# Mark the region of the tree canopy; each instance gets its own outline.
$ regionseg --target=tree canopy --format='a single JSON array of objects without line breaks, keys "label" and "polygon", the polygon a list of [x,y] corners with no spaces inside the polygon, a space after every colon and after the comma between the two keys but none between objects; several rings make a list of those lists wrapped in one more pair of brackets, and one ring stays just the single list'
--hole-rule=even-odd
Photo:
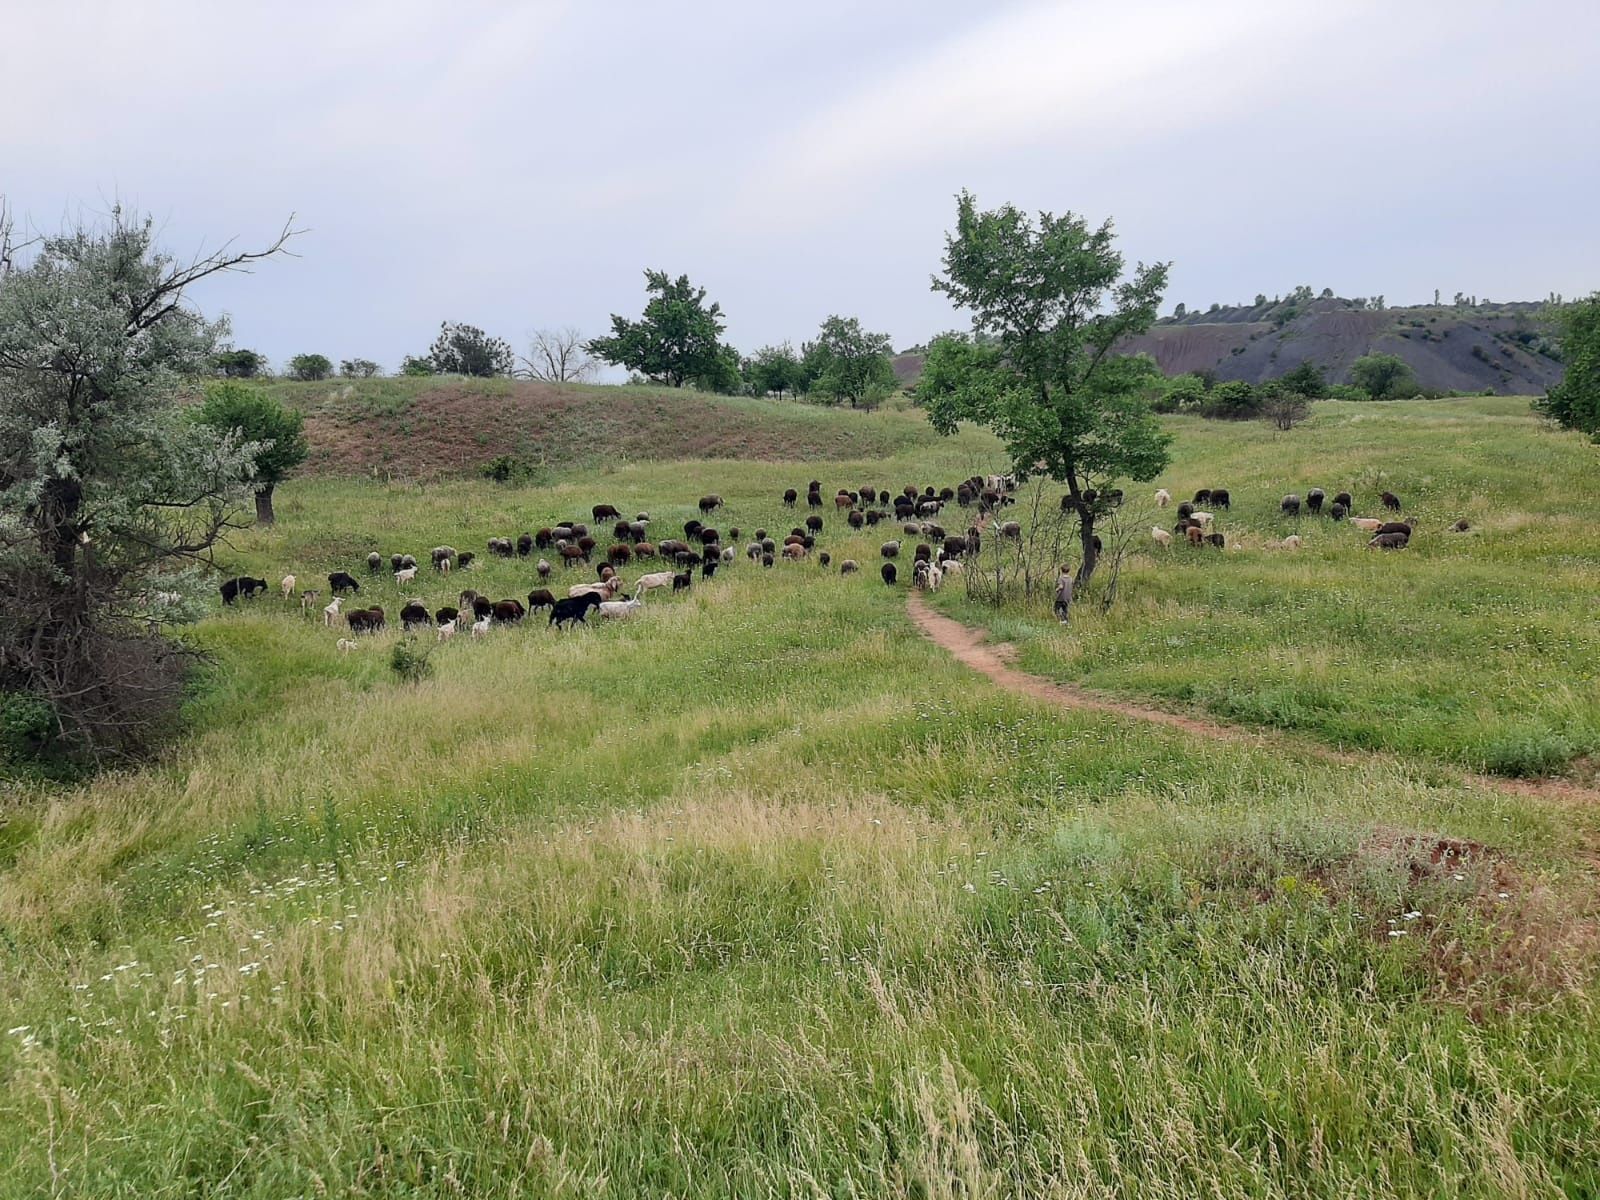
[{"label": "tree canopy", "polygon": [[430,349],[429,359],[435,373],[487,378],[511,375],[515,365],[515,358],[510,343],[487,334],[474,325],[446,321],[441,323],[440,331]]},{"label": "tree canopy", "polygon": [[303,432],[304,418],[301,412],[286,407],[258,387],[232,382],[209,384],[203,403],[198,411],[198,419],[224,434],[232,433],[237,441],[253,445],[256,449],[252,460],[258,524],[272,524],[275,519],[272,502],[275,487],[306,460],[308,448]]},{"label": "tree canopy", "polygon": [[853,408],[863,402],[873,403],[892,390],[895,380],[890,356],[891,344],[888,335],[864,331],[858,318],[832,315],[823,322],[817,340],[807,344],[806,360],[811,394],[836,402],[848,400]]},{"label": "tree canopy", "polygon": [[590,341],[586,349],[597,358],[676,388],[688,383],[715,384],[728,378],[728,361],[721,340],[724,324],[719,303],[705,304],[706,291],[691,284],[686,274],[672,279],[662,270],[645,270],[647,301],[641,320],[631,321],[617,314],[611,315],[612,335]]},{"label": "tree canopy", "polygon": [[1069,506],[1078,514],[1083,560],[1077,576],[1080,586],[1091,578],[1098,556],[1093,529],[1113,480],[1151,480],[1167,465],[1169,440],[1144,398],[1156,371],[1151,360],[1116,353],[1118,343],[1154,324],[1169,270],[1166,264],[1140,265],[1126,279],[1110,221],[1093,228],[1080,215],[1040,213],[1037,222],[1010,205],[982,212],[969,192],[958,197],[956,232],[947,236],[943,272],[932,287],[972,314],[975,337],[948,335],[932,345],[919,391],[935,429],[949,434],[965,419],[989,426],[1004,443],[1014,470],[1022,477],[1041,471],[1068,486]]},{"label": "tree canopy", "polygon": [[789,342],[780,345],[763,347],[744,363],[744,374],[747,385],[752,393],[759,396],[774,395],[781,399],[787,393],[796,393],[799,389],[801,373],[801,361]]},{"label": "tree canopy", "polygon": [[213,363],[216,373],[225,378],[254,378],[266,372],[268,361],[265,356],[251,349],[240,348],[219,351],[213,357]]},{"label": "tree canopy", "polygon": [[1557,316],[1558,336],[1565,373],[1561,382],[1549,389],[1547,396],[1536,404],[1539,411],[1565,428],[1579,430],[1600,439],[1600,292],[1585,299],[1569,304],[1560,309]]},{"label": "tree canopy", "polygon": [[1351,365],[1351,382],[1364,391],[1374,400],[1400,399],[1415,395],[1418,389],[1412,368],[1397,355],[1376,351],[1357,359]]},{"label": "tree canopy", "polygon": [[288,365],[288,373],[292,379],[304,381],[318,381],[327,379],[332,373],[333,365],[329,358],[321,354],[309,353],[297,355],[291,358]]},{"label": "tree canopy", "polygon": [[1300,364],[1282,376],[1279,382],[1284,390],[1308,399],[1320,399],[1328,396],[1328,385],[1323,368],[1309,360],[1303,360]]}]

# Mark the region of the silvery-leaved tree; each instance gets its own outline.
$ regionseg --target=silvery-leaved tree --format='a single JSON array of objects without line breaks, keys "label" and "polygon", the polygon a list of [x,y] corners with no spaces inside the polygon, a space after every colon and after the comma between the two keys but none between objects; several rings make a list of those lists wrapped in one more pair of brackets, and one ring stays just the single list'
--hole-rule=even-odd
[{"label": "silvery-leaved tree", "polygon": [[260,447],[188,417],[183,400],[210,370],[226,323],[207,321],[184,300],[195,282],[279,252],[291,232],[286,228],[268,249],[255,253],[223,252],[182,263],[155,247],[151,222],[115,211],[103,227],[74,229],[16,252],[0,245],[0,671],[0,691],[49,704],[57,737],[67,748],[102,760],[147,750],[176,707],[185,663],[174,643],[157,632],[160,624],[195,613],[201,574],[213,545],[250,495],[253,459]]},{"label": "silvery-leaved tree", "polygon": [[1076,514],[1082,555],[1075,586],[1086,586],[1099,559],[1094,526],[1120,495],[1111,485],[1120,479],[1151,480],[1167,465],[1169,441],[1144,399],[1154,368],[1148,359],[1118,353],[1120,344],[1154,324],[1168,274],[1167,264],[1139,265],[1127,279],[1109,221],[1094,229],[1079,215],[1041,213],[1036,223],[1011,205],[984,213],[965,191],[958,198],[957,230],[946,238],[943,273],[932,285],[972,316],[973,335],[947,335],[932,342],[916,392],[936,430],[949,434],[965,419],[989,426],[1002,441],[1020,478],[1043,473],[1067,486],[1063,508]]}]

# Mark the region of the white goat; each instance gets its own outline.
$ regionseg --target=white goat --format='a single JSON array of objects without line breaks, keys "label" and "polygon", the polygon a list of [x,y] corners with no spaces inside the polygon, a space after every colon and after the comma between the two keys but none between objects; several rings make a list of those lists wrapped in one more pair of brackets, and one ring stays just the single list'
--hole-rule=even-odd
[{"label": "white goat", "polygon": [[342,597],[335,596],[323,610],[324,616],[325,626],[331,627],[339,614],[342,603]]},{"label": "white goat", "polygon": [[639,576],[635,588],[635,595],[638,596],[649,590],[660,588],[671,588],[674,578],[674,571],[660,571]]},{"label": "white goat", "polygon": [[1172,498],[1170,492],[1164,489],[1158,489],[1155,495],[1155,501],[1158,507],[1165,508],[1169,506]]},{"label": "white goat", "polygon": [[297,584],[296,576],[292,574],[288,574],[283,577],[280,584],[283,599],[287,602],[291,597]]},{"label": "white goat", "polygon": [[617,600],[603,601],[599,606],[599,616],[610,619],[622,618],[630,616],[642,609],[643,603],[640,597],[636,596],[628,600]]},{"label": "white goat", "polygon": [[417,568],[413,566],[396,571],[394,575],[397,586],[407,584],[415,580],[417,572]]},{"label": "white goat", "polygon": [[1152,539],[1165,548],[1170,547],[1172,540],[1172,536],[1170,532],[1157,526],[1152,526],[1151,531]]},{"label": "white goat", "polygon": [[471,627],[471,637],[478,638],[486,635],[489,633],[491,625],[491,618],[487,616],[474,622]]},{"label": "white goat", "polygon": [[457,623],[460,618],[454,618],[439,625],[436,634],[436,641],[443,642],[448,640],[453,637],[457,630]]}]

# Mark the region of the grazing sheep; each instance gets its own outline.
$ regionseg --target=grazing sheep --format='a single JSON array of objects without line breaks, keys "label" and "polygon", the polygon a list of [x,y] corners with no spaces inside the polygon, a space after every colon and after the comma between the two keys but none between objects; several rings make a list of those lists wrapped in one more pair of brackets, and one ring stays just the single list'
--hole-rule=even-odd
[{"label": "grazing sheep", "polygon": [[1306,506],[1313,515],[1320,514],[1325,498],[1325,492],[1320,488],[1312,488],[1306,495]]},{"label": "grazing sheep", "polygon": [[708,495],[700,498],[698,502],[698,507],[702,514],[708,514],[723,505],[723,499],[718,495]]},{"label": "grazing sheep", "polygon": [[558,601],[551,611],[549,623],[557,628],[561,628],[570,622],[585,624],[589,609],[598,607],[603,601],[599,594],[589,593],[584,595],[568,598]]},{"label": "grazing sheep", "polygon": [[471,627],[471,636],[475,639],[485,636],[490,632],[491,626],[491,620],[490,616],[486,615],[476,620],[475,620]]},{"label": "grazing sheep", "polygon": [[636,520],[627,523],[628,538],[635,543],[645,541],[647,534],[648,520]]},{"label": "grazing sheep", "polygon": [[875,509],[865,511],[865,524],[869,527],[877,526],[888,515],[881,510]]},{"label": "grazing sheep", "polygon": [[389,559],[391,571],[399,571],[404,567],[403,555],[397,553],[391,554]]},{"label": "grazing sheep", "polygon": [[407,584],[413,582],[417,573],[417,568],[413,566],[395,572],[394,578],[397,586]]},{"label": "grazing sheep", "polygon": [[1172,535],[1160,527],[1156,526],[1151,528],[1151,534],[1153,539],[1164,548],[1169,548],[1172,540]]},{"label": "grazing sheep", "polygon": [[700,530],[698,535],[698,539],[702,546],[710,546],[720,543],[720,534],[718,530],[714,528],[707,527]]},{"label": "grazing sheep", "polygon": [[400,569],[413,569],[418,566],[418,562],[416,558],[408,553],[401,556]]},{"label": "grazing sheep", "polygon": [[358,647],[358,642],[348,638],[339,638],[336,644],[339,652],[343,655],[347,654]]},{"label": "grazing sheep", "polygon": [[622,590],[623,582],[620,576],[613,576],[598,583],[574,585],[568,590],[568,598],[575,598],[591,594],[596,595],[603,599],[609,599],[614,597]]},{"label": "grazing sheep", "polygon": [[1290,535],[1282,540],[1281,545],[1284,549],[1297,550],[1301,548],[1302,544],[1302,538],[1298,535]]},{"label": "grazing sheep", "polygon": [[606,519],[615,519],[620,517],[620,511],[610,504],[597,504],[592,507],[591,511],[593,520],[597,523]]},{"label": "grazing sheep", "polygon": [[677,574],[671,575],[671,586],[674,593],[685,590],[689,590],[692,586],[694,573],[690,570]]},{"label": "grazing sheep", "polygon": [[457,566],[462,569],[468,568],[475,559],[475,553],[470,551],[465,551],[458,554],[456,561]]},{"label": "grazing sheep", "polygon": [[455,607],[451,606],[443,606],[436,611],[435,615],[436,623],[440,625],[456,621],[460,614],[459,610]]},{"label": "grazing sheep", "polygon": [[1352,517],[1350,520],[1351,525],[1365,532],[1374,533],[1379,529],[1383,522],[1377,519],[1369,518]]},{"label": "grazing sheep", "polygon": [[303,614],[320,599],[320,589],[308,589],[301,592],[300,599],[301,608]]},{"label": "grazing sheep", "polygon": [[1386,510],[1397,512],[1401,511],[1402,507],[1400,499],[1392,492],[1384,491],[1381,496],[1381,502]]},{"label": "grazing sheep", "polygon": [[647,591],[658,588],[673,587],[678,576],[669,570],[641,575],[635,583],[634,595],[640,595]]},{"label": "grazing sheep", "polygon": [[1391,550],[1405,548],[1409,541],[1409,534],[1398,531],[1392,531],[1378,534],[1368,542],[1368,548],[1378,548],[1386,550]]},{"label": "grazing sheep", "polygon": [[1347,491],[1342,491],[1335,494],[1333,498],[1333,503],[1343,505],[1347,513],[1353,508],[1353,499],[1351,493]]},{"label": "grazing sheep", "polygon": [[1379,526],[1376,532],[1380,535],[1395,533],[1400,533],[1409,538],[1415,530],[1412,522],[1387,522]]},{"label": "grazing sheep", "polygon": [[1171,502],[1171,493],[1165,488],[1156,490],[1155,497],[1155,502],[1159,508],[1166,508]]},{"label": "grazing sheep", "polygon": [[432,625],[432,619],[426,607],[417,601],[410,601],[401,607],[400,616],[403,628],[407,633],[415,627]]},{"label": "grazing sheep", "polygon": [[1199,524],[1203,529],[1208,527],[1214,522],[1214,513],[1197,511],[1190,514],[1190,522]]},{"label": "grazing sheep", "polygon": [[647,542],[639,542],[634,548],[635,560],[651,559],[657,557],[657,547],[651,543]]},{"label": "grazing sheep", "polygon": [[895,586],[897,579],[897,570],[895,564],[891,562],[884,562],[881,568],[880,574],[885,584],[891,586]]},{"label": "grazing sheep", "polygon": [[861,510],[853,509],[847,513],[847,523],[853,529],[861,529],[865,523],[865,515]]},{"label": "grazing sheep", "polygon": [[1219,549],[1225,548],[1226,542],[1225,535],[1219,532],[1216,532],[1205,535],[1205,542],[1209,545]]},{"label": "grazing sheep", "polygon": [[790,561],[798,561],[806,556],[807,550],[803,543],[786,543],[783,549],[783,554],[784,558]]},{"label": "grazing sheep", "polygon": [[485,597],[479,596],[472,603],[471,608],[476,619],[485,619],[493,616],[494,606],[492,602]]},{"label": "grazing sheep", "polygon": [[1468,532],[1471,527],[1467,519],[1463,518],[1457,520],[1451,527],[1451,532],[1461,533]]},{"label": "grazing sheep", "polygon": [[1212,507],[1226,510],[1231,508],[1231,495],[1229,489],[1212,489],[1211,502]]},{"label": "grazing sheep", "polygon": [[633,553],[631,545],[625,543],[617,543],[607,549],[607,559],[612,563],[620,565],[628,563],[632,558]]},{"label": "grazing sheep", "polygon": [[342,598],[338,596],[334,596],[328,605],[323,608],[325,623],[325,627],[331,627],[334,620],[339,614],[342,603]]},{"label": "grazing sheep", "polygon": [[938,591],[943,579],[943,571],[936,565],[927,562],[918,564],[914,571],[914,584],[925,591]]},{"label": "grazing sheep", "polygon": [[285,602],[289,601],[297,584],[296,575],[289,574],[284,576],[280,582],[280,586],[282,597]]},{"label": "grazing sheep", "polygon": [[859,570],[859,565],[856,560],[850,559],[846,559],[841,562],[840,567],[840,575],[847,575],[855,573]]},{"label": "grazing sheep", "polygon": [[880,555],[886,559],[891,559],[897,557],[900,551],[901,545],[901,541],[895,540],[883,543],[880,548]]},{"label": "grazing sheep", "polygon": [[583,552],[578,546],[564,543],[558,546],[558,552],[565,567],[570,567],[585,558]]},{"label": "grazing sheep", "polygon": [[374,551],[367,555],[366,561],[369,571],[374,574],[381,570],[383,561],[382,557],[379,553]]},{"label": "grazing sheep", "polygon": [[1185,529],[1185,535],[1190,545],[1197,546],[1203,544],[1204,536],[1202,529],[1199,525],[1190,524]]},{"label": "grazing sheep", "polygon": [[719,556],[721,562],[726,565],[731,564],[735,561],[736,555],[735,549],[731,546],[722,549]]},{"label": "grazing sheep", "polygon": [[1020,539],[1021,531],[1020,522],[1010,521],[1002,524],[999,528],[999,533],[1001,537],[1013,539]]},{"label": "grazing sheep", "polygon": [[514,624],[519,622],[524,618],[526,611],[523,605],[519,601],[512,599],[503,599],[493,604],[493,619],[498,623]]},{"label": "grazing sheep", "polygon": [[764,551],[761,560],[761,565],[765,568],[770,568],[774,566],[775,561],[775,557],[773,553],[769,551]]},{"label": "grazing sheep", "polygon": [[353,633],[370,632],[377,632],[385,627],[386,619],[382,607],[374,606],[364,610],[353,610],[345,615],[346,622]]},{"label": "grazing sheep", "polygon": [[806,518],[805,525],[808,530],[813,533],[818,533],[823,529],[824,525],[822,517],[817,515],[811,515]]},{"label": "grazing sheep", "polygon": [[784,491],[783,496],[783,502],[786,507],[794,507],[798,499],[798,491],[792,487]]},{"label": "grazing sheep", "polygon": [[583,535],[578,538],[577,547],[584,562],[588,562],[593,551],[596,547],[597,543],[595,539],[587,535]]},{"label": "grazing sheep", "polygon": [[921,543],[914,549],[914,562],[931,562],[933,558],[933,554],[931,545],[927,543]]},{"label": "grazing sheep", "polygon": [[853,506],[854,502],[850,493],[846,490],[842,489],[834,496],[834,502],[837,509],[847,509]]},{"label": "grazing sheep", "polygon": [[541,557],[537,562],[536,567],[536,571],[539,578],[544,579],[548,578],[552,570],[551,565],[547,559]]},{"label": "grazing sheep", "polygon": [[819,556],[819,567],[826,569],[831,563],[831,554],[828,552],[822,552]]},{"label": "grazing sheep", "polygon": [[543,550],[549,549],[552,545],[554,541],[554,533],[552,529],[547,526],[538,530],[535,535],[535,544],[538,549]]},{"label": "grazing sheep", "polygon": [[486,545],[489,552],[499,557],[506,558],[512,557],[515,552],[514,547],[510,539],[496,537],[489,539]]},{"label": "grazing sheep", "polygon": [[527,598],[527,606],[530,613],[545,608],[553,608],[556,602],[556,596],[548,589],[541,588],[530,591]]},{"label": "grazing sheep", "polygon": [[598,606],[598,613],[602,618],[611,619],[625,618],[633,615],[642,609],[643,605],[642,599],[636,596],[630,599],[605,601]]},{"label": "grazing sheep", "polygon": [[1187,501],[1179,503],[1176,510],[1177,516],[1181,519],[1187,519],[1195,511],[1195,507],[1193,503]]},{"label": "grazing sheep", "polygon": [[1301,498],[1294,493],[1284,496],[1280,503],[1280,510],[1283,514],[1298,517],[1301,511]]},{"label": "grazing sheep", "polygon": [[430,557],[435,570],[445,574],[450,570],[457,555],[455,548],[450,546],[436,546],[430,552]]},{"label": "grazing sheep", "polygon": [[247,577],[236,577],[221,584],[219,590],[224,604],[231,605],[237,597],[242,596],[247,600],[253,598],[255,594],[266,590],[268,586],[266,580]]},{"label": "grazing sheep", "polygon": [[1195,505],[1206,504],[1210,504],[1212,494],[1210,489],[1206,488],[1202,488],[1195,491],[1192,501]]},{"label": "grazing sheep", "polygon": [[453,618],[450,620],[439,624],[436,633],[436,641],[441,643],[446,641],[453,637],[457,628],[456,620]]},{"label": "grazing sheep", "polygon": [[814,509],[823,507],[823,499],[819,491],[815,490],[810,490],[807,495],[807,506]]},{"label": "grazing sheep", "polygon": [[1329,509],[1329,515],[1332,520],[1337,522],[1343,520],[1347,515],[1348,510],[1345,505],[1335,500],[1331,505]]}]

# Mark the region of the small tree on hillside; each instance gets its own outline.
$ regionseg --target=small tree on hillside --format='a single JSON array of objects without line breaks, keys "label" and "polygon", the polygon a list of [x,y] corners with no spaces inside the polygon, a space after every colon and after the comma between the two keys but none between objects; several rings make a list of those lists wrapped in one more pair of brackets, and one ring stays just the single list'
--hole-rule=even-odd
[{"label": "small tree on hillside", "polygon": [[599,372],[599,365],[587,351],[583,335],[576,328],[565,327],[558,329],[542,329],[535,331],[532,337],[529,355],[522,359],[526,374],[533,379],[553,383],[582,382],[593,378]]},{"label": "small tree on hillside", "polygon": [[1549,389],[1547,396],[1534,404],[1536,409],[1563,427],[1583,431],[1600,440],[1600,292],[1588,298],[1565,306],[1556,315],[1561,358],[1565,365],[1565,374],[1561,382]]},{"label": "small tree on hillside", "polygon": [[361,378],[369,378],[377,374],[380,366],[375,361],[359,358],[341,360],[340,372],[344,377]]},{"label": "small tree on hillside", "polygon": [[1351,381],[1375,400],[1403,399],[1415,395],[1418,390],[1412,368],[1397,355],[1378,352],[1358,358],[1351,366]]},{"label": "small tree on hillside", "polygon": [[774,395],[780,399],[787,393],[796,392],[799,379],[801,362],[789,342],[761,348],[744,365],[744,375],[751,392],[758,396]]},{"label": "small tree on hillside", "polygon": [[430,359],[435,373],[487,378],[511,375],[516,360],[508,342],[487,334],[480,328],[464,323],[442,322],[439,333],[430,349]]},{"label": "small tree on hillside", "polygon": [[589,341],[586,349],[597,358],[639,374],[654,382],[677,387],[700,380],[724,378],[727,370],[720,338],[725,328],[719,303],[705,304],[706,289],[693,286],[685,274],[671,280],[664,271],[645,270],[648,299],[641,319],[635,322],[613,313],[611,336]]},{"label": "small tree on hillside", "polygon": [[1328,384],[1323,369],[1309,360],[1303,360],[1299,365],[1284,375],[1278,382],[1285,391],[1310,399],[1324,399],[1328,393]]},{"label": "small tree on hillside", "polygon": [[290,359],[287,372],[292,379],[303,381],[318,381],[327,379],[332,372],[333,364],[326,356],[319,354],[299,354]]},{"label": "small tree on hillside", "polygon": [[225,378],[255,378],[265,373],[268,365],[266,357],[253,350],[247,349],[229,349],[217,353],[213,358],[215,373]]},{"label": "small tree on hillside", "polygon": [[1310,402],[1304,395],[1288,389],[1276,382],[1271,382],[1258,389],[1258,404],[1262,417],[1280,431],[1287,432],[1310,416]]},{"label": "small tree on hillside", "polygon": [[401,362],[399,373],[403,376],[410,377],[421,377],[430,376],[436,373],[431,359],[424,356],[406,355]]},{"label": "small tree on hillside", "polygon": [[836,401],[848,400],[853,408],[863,401],[874,402],[892,390],[895,380],[890,354],[892,346],[888,335],[864,331],[858,318],[844,318],[834,315],[823,321],[817,340],[808,345],[808,357],[811,361],[811,393]]},{"label": "small tree on hillside", "polygon": [[289,409],[257,387],[229,382],[209,385],[197,418],[224,435],[231,433],[237,442],[255,446],[253,486],[257,524],[268,525],[275,523],[273,500],[275,487],[305,461],[309,450],[303,433],[304,417],[298,410]]},{"label": "small tree on hillside", "polygon": [[947,236],[943,273],[932,286],[972,314],[975,332],[993,337],[992,344],[950,343],[935,387],[924,386],[930,422],[942,433],[953,433],[961,420],[973,420],[991,427],[1006,446],[1014,471],[1025,477],[1041,471],[1068,487],[1064,506],[1077,516],[1082,558],[1075,586],[1087,585],[1098,561],[1094,530],[1097,519],[1109,511],[1111,486],[1118,478],[1151,481],[1167,465],[1169,440],[1143,398],[1155,372],[1153,362],[1114,353],[1116,345],[1153,325],[1169,270],[1165,264],[1139,265],[1127,280],[1109,220],[1094,230],[1079,215],[1040,213],[1037,224],[1011,205],[981,213],[969,192],[959,195],[956,233]]}]

